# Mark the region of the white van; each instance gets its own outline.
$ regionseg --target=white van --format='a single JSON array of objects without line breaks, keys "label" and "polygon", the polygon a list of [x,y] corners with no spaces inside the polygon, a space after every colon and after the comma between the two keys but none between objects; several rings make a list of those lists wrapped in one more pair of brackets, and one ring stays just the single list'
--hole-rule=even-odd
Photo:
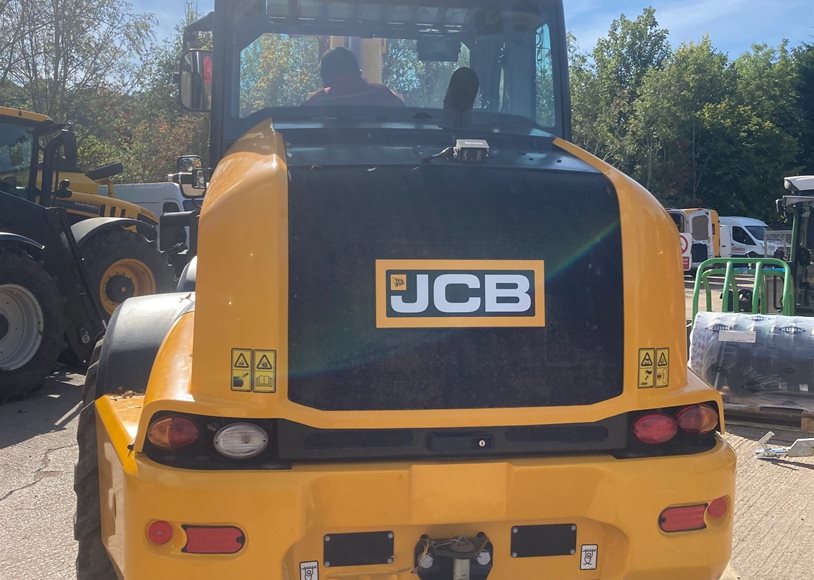
[{"label": "white van", "polygon": [[[115,184],[113,191],[114,196],[123,200],[131,202],[143,207],[158,216],[164,213],[184,211],[195,209],[195,201],[183,197],[178,184],[170,182],[159,182],[157,183]],[[100,189],[101,194],[107,194],[107,185]]]},{"label": "white van", "polygon": [[711,209],[699,208],[666,208],[668,212],[674,221],[679,233],[691,235],[691,269],[695,270],[702,263],[708,259],[721,256],[720,224],[717,212]]},{"label": "white van", "polygon": [[754,218],[734,216],[723,216],[719,218],[723,230],[725,225],[731,236],[730,256],[735,257],[764,257],[766,250],[764,246],[765,233],[769,230],[769,226],[764,222]]}]

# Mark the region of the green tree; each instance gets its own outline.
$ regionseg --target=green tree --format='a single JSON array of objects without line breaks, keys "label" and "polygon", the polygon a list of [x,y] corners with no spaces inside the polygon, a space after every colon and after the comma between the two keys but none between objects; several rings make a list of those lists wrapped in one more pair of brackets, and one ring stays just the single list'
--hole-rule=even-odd
[{"label": "green tree", "polygon": [[119,160],[124,164],[125,172],[116,179],[125,182],[144,182],[165,181],[168,173],[174,170],[176,157],[186,153],[200,154],[206,158],[208,142],[209,114],[188,112],[181,107],[177,83],[173,75],[178,71],[183,48],[183,27],[199,17],[191,3],[187,3],[185,19],[177,27],[173,36],[152,47],[143,75],[143,81],[137,89],[118,99],[118,107],[100,123],[90,116],[80,113],[73,120],[79,136],[80,160],[83,167],[92,167]]},{"label": "green tree", "polygon": [[788,41],[784,41],[776,49],[763,44],[753,45],[751,51],[743,54],[734,61],[733,65],[736,75],[738,101],[749,106],[759,117],[770,120],[779,128],[795,138],[799,135],[801,111],[800,95],[798,91],[798,68],[791,52],[788,48]]},{"label": "green tree", "polygon": [[462,44],[457,62],[445,62],[423,61],[418,60],[417,41],[412,39],[388,39],[382,67],[382,82],[400,95],[408,106],[419,107],[441,107],[449,79],[453,72],[461,66],[469,66],[469,48]]},{"label": "green tree", "polygon": [[797,71],[796,76],[796,91],[799,96],[800,110],[800,116],[799,120],[800,130],[799,136],[800,144],[797,163],[800,167],[800,172],[809,175],[814,174],[814,44],[805,44],[796,48],[792,53]]},{"label": "green tree", "polygon": [[719,103],[706,105],[699,114],[700,127],[704,137],[700,142],[699,155],[707,161],[706,180],[699,194],[703,204],[725,214],[750,215],[771,221],[774,216],[773,202],[777,198],[782,179],[793,164],[798,147],[796,139],[772,121],[759,113],[754,107],[736,102],[732,99],[726,99]]},{"label": "green tree", "polygon": [[[22,57],[22,44],[27,34],[39,32],[46,25],[41,15],[42,9],[42,4],[23,0],[0,0],[0,88],[7,87],[7,79],[10,72],[18,66]],[[7,98],[7,94],[3,94],[3,98]]]},{"label": "green tree", "polygon": [[311,36],[288,36],[276,34],[263,34],[241,52],[241,81],[240,102],[241,114],[245,116],[263,108],[273,106],[296,106],[301,104],[311,92],[318,90],[322,86],[319,76],[320,49],[319,38]]},{"label": "green tree", "polygon": [[631,142],[635,144],[627,149],[635,151],[632,174],[663,199],[678,204],[697,204],[701,198],[700,193],[707,177],[710,163],[709,149],[704,147],[707,136],[700,118],[706,106],[720,103],[733,91],[733,80],[726,55],[715,50],[707,36],[700,42],[681,45],[663,69],[652,68],[644,77],[640,95],[633,105],[634,117],[631,123]]},{"label": "green tree", "polygon": [[[70,120],[83,111],[93,111],[99,116],[109,114],[119,103],[108,99],[111,95],[122,96],[139,86],[153,38],[152,29],[155,22],[153,16],[133,13],[129,2],[116,0],[48,0],[40,2],[22,2],[21,6],[36,5],[35,9],[22,9],[15,25],[21,30],[6,54],[11,54],[5,77],[25,94],[26,106],[59,120]],[[97,99],[101,93],[106,99]]]},{"label": "green tree", "polygon": [[655,9],[648,7],[634,20],[630,20],[623,14],[612,23],[607,36],[599,39],[590,57],[572,54],[572,90],[574,102],[575,140],[600,157],[627,171],[634,170],[630,163],[628,132],[633,113],[633,105],[639,95],[645,77],[651,69],[660,69],[670,57],[671,49],[668,40],[668,30],[660,27],[655,15]]},{"label": "green tree", "polygon": [[597,123],[604,116],[603,105],[604,101],[599,88],[599,80],[589,56],[580,50],[575,37],[569,33],[568,37],[573,136],[574,141],[585,149],[603,158],[606,144],[610,143],[612,138],[609,123]]}]

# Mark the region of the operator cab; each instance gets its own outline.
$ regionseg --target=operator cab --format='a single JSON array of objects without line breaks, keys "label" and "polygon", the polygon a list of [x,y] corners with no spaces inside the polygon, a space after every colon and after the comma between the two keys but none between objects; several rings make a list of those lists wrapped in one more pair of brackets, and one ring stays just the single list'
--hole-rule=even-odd
[{"label": "operator cab", "polygon": [[814,203],[814,176],[797,176],[784,179],[784,187],[790,193],[778,201],[778,209],[782,215],[793,220],[792,241],[790,246],[783,257],[790,263],[797,293],[796,310],[799,314],[810,315],[814,312],[814,299],[811,295],[811,287],[814,280],[814,267],[812,267],[812,253],[814,249],[814,211],[812,207]]},{"label": "operator cab", "polygon": [[[443,111],[446,92],[454,70],[470,67],[480,86],[472,108],[471,125],[490,131],[521,131],[527,134],[570,137],[570,119],[567,84],[567,54],[552,47],[566,46],[561,3],[548,0],[501,1],[425,0],[414,6],[398,5],[379,0],[361,5],[354,2],[295,2],[273,0],[236,4],[223,17],[229,22],[212,34],[215,46],[228,45],[228,50],[214,53],[188,52],[182,62],[182,101],[193,110],[208,110],[212,100],[220,104],[213,111],[213,161],[217,161],[232,143],[263,119],[272,118],[279,129],[309,121],[314,128],[355,122],[391,123],[390,128],[417,129],[439,128],[444,122]],[[364,82],[396,95],[395,99],[381,99],[379,104],[392,106],[359,105],[354,99],[314,99],[328,84],[321,77],[321,57],[332,49],[347,50],[357,58]],[[212,28],[205,17],[193,30]]]}]

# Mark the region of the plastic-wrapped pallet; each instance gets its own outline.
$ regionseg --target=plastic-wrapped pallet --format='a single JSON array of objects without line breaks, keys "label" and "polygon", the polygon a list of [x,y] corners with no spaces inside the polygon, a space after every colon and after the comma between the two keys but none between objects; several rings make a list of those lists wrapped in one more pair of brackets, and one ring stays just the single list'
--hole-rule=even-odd
[{"label": "plastic-wrapped pallet", "polygon": [[690,367],[710,384],[728,394],[726,398],[732,402],[747,404],[765,402],[764,394],[775,398],[779,395],[793,400],[799,408],[814,409],[814,318],[734,313],[700,312],[696,318],[690,340]]}]

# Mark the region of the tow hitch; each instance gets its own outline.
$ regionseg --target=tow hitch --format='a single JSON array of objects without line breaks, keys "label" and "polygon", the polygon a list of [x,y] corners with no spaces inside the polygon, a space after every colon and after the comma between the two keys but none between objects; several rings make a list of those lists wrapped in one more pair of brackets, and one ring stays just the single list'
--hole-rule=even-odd
[{"label": "tow hitch", "polygon": [[415,555],[416,567],[414,571],[421,580],[486,580],[492,567],[493,553],[493,546],[486,534],[480,533],[474,537],[430,538],[426,535],[422,536],[415,548]]}]

